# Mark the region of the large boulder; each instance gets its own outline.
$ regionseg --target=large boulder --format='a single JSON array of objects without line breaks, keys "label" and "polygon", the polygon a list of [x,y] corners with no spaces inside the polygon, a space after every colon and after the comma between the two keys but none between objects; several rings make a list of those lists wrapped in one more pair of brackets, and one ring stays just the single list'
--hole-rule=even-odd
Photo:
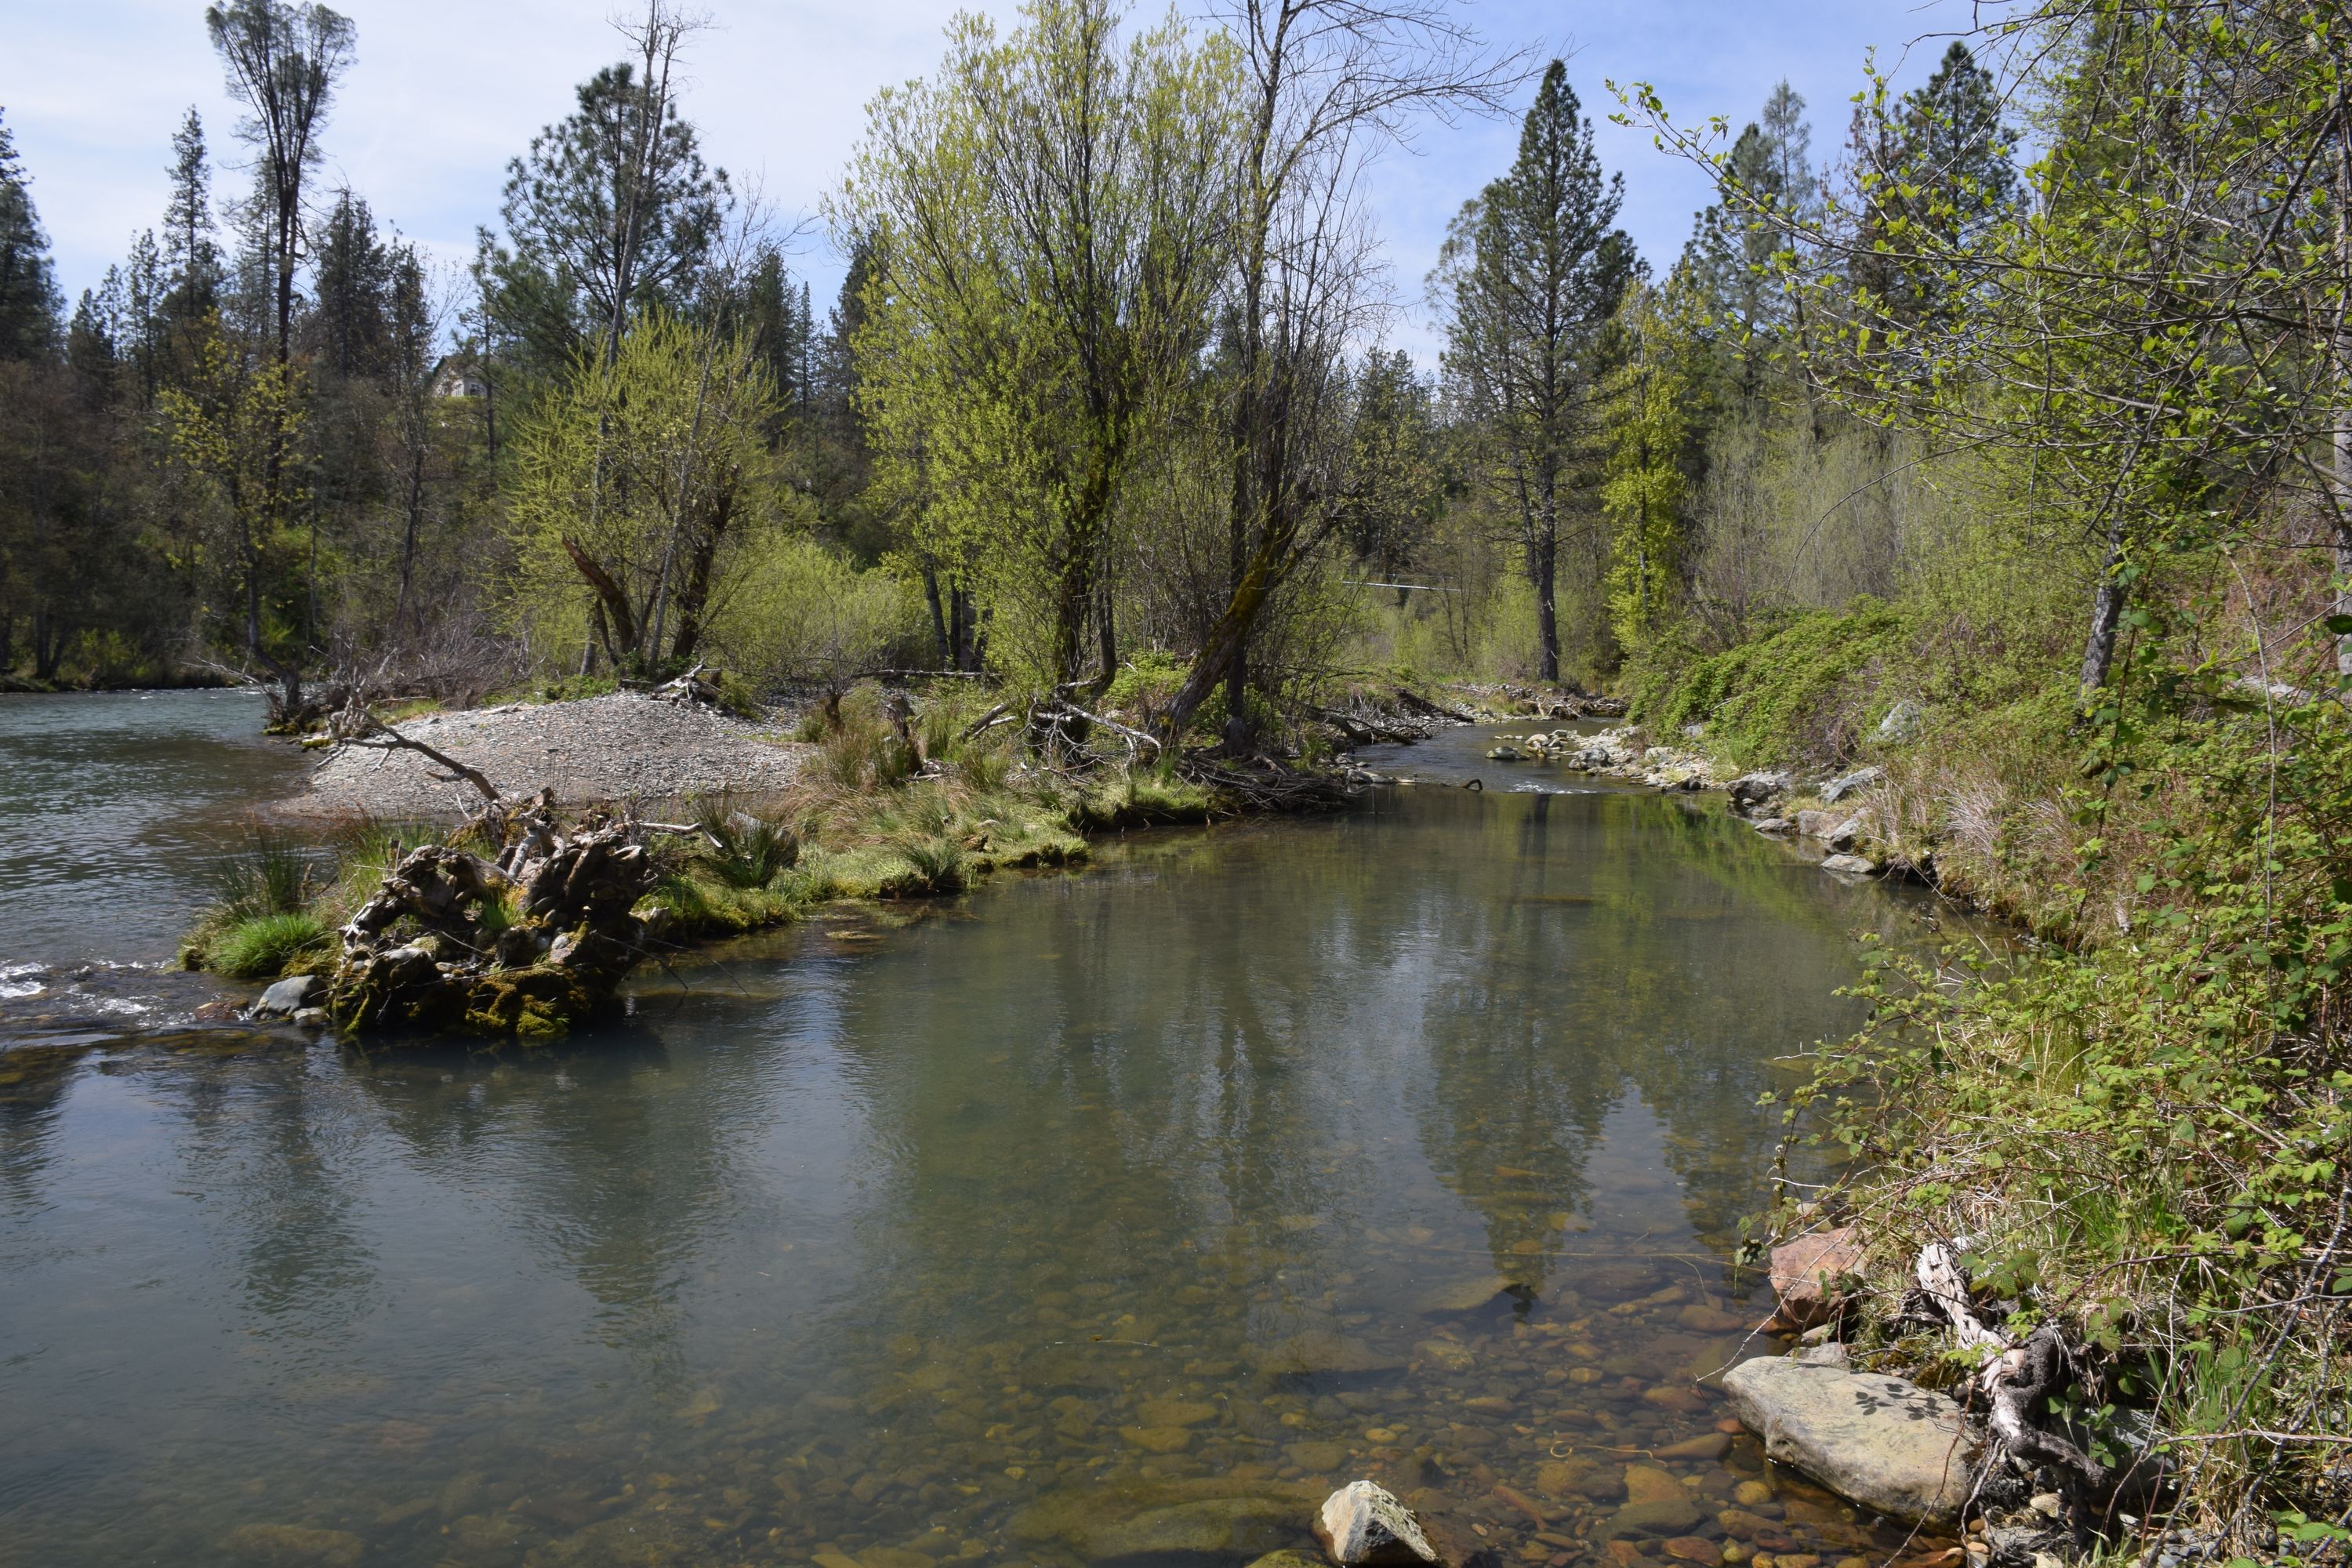
[{"label": "large boulder", "polygon": [[1732,781],[1727,791],[1732,810],[1743,816],[1750,816],[1785,795],[1791,785],[1791,776],[1786,773],[1749,773]]},{"label": "large boulder", "polygon": [[1760,1437],[1769,1458],[1797,1468],[1833,1491],[1880,1514],[1906,1521],[1947,1522],[1955,1518],[1969,1494],[1979,1442],[1953,1399],[1900,1378],[1775,1357],[1744,1363],[1725,1376],[1725,1388],[1740,1420]]},{"label": "large boulder", "polygon": [[1843,1309],[1845,1282],[1859,1273],[1863,1258],[1853,1227],[1840,1226],[1799,1237],[1770,1250],[1770,1282],[1779,1299],[1778,1321],[1781,1326],[1801,1331],[1830,1320]]},{"label": "large boulder", "polygon": [[1370,1479],[1358,1479],[1330,1494],[1316,1515],[1313,1532],[1332,1563],[1341,1568],[1433,1568],[1440,1560],[1411,1510],[1394,1496]]}]

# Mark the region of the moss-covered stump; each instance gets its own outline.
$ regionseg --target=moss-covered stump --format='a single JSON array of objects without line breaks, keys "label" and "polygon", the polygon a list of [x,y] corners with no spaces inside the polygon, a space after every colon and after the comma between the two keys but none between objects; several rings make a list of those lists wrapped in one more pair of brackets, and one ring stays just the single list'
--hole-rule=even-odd
[{"label": "moss-covered stump", "polygon": [[656,932],[632,908],[655,885],[656,872],[635,822],[593,816],[566,836],[544,806],[509,828],[509,840],[494,862],[447,845],[426,846],[404,855],[341,932],[341,950],[326,1004],[337,1024],[351,1031],[405,1026],[530,1037],[560,1034],[610,1004],[622,979],[641,960]]}]

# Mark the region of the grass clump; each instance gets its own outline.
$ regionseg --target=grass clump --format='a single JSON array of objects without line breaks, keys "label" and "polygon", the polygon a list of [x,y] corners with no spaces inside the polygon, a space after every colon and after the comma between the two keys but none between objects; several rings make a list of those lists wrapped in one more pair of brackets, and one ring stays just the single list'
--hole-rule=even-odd
[{"label": "grass clump", "polygon": [[306,973],[322,964],[332,950],[334,931],[311,912],[300,910],[256,916],[236,921],[223,930],[207,951],[211,967],[228,977],[246,980],[273,979],[286,974]]}]

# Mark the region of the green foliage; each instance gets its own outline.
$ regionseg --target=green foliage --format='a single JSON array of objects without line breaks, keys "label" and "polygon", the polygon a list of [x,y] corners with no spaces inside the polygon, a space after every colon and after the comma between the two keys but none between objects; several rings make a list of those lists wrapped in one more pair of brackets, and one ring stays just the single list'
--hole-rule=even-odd
[{"label": "green foliage", "polygon": [[241,919],[226,926],[206,949],[209,965],[223,975],[243,980],[272,979],[321,962],[331,952],[334,932],[312,913],[297,910]]},{"label": "green foliage", "polygon": [[1654,652],[1633,674],[1633,717],[1655,732],[1671,739],[1688,725],[1705,725],[1706,747],[1727,762],[1742,766],[1800,762],[1832,764],[1851,761],[1859,744],[1883,661],[1904,645],[1906,626],[1898,610],[1864,600],[1844,614],[1811,610],[1788,616],[1768,635],[1710,656],[1675,659],[1669,651]]},{"label": "green foliage", "polygon": [[[2344,1406],[2352,1363],[2341,1340],[2313,1332],[2294,1303],[2352,1293],[2352,1270],[2327,1268],[2324,1241],[2351,1221],[2352,1073],[2341,1055],[2340,997],[2352,947],[2352,721],[2330,698],[2260,711],[2219,668],[2178,666],[2151,640],[2087,730],[2042,731],[2070,752],[2063,799],[2078,828],[2059,891],[2098,918],[2075,921],[2072,948],[1954,947],[1935,965],[1879,951],[1859,992],[1874,1011],[1862,1034],[1824,1052],[1815,1081],[1793,1098],[1790,1113],[1862,1159],[1842,1198],[1864,1207],[1871,1234],[1898,1251],[1930,1235],[1970,1234],[1979,1279],[2035,1287],[2035,1314],[2057,1316],[2106,1352],[2131,1403],[2154,1405],[2158,1428],[2181,1435],[2306,1429]],[[2297,1451],[2241,1441],[2205,1447],[2209,1493],[2257,1485],[2291,1502],[2316,1481]]]}]

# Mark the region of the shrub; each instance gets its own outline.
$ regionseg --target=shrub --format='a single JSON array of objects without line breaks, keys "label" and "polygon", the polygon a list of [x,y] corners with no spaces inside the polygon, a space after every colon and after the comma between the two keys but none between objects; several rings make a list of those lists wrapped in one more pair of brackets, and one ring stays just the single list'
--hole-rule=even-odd
[{"label": "shrub", "polygon": [[705,845],[693,858],[694,868],[727,886],[740,889],[764,889],[798,862],[801,846],[798,835],[788,825],[738,810],[730,810],[723,801],[705,805],[696,819]]},{"label": "shrub", "polygon": [[317,874],[311,851],[286,836],[257,822],[247,826],[246,847],[218,862],[214,874],[215,921],[223,926],[300,910],[310,899]]},{"label": "shrub", "polygon": [[1738,766],[1803,762],[1833,766],[1851,761],[1867,728],[1881,664],[1901,646],[1906,626],[1900,612],[1865,598],[1843,614],[1812,610],[1791,615],[1769,635],[1710,656],[1677,658],[1674,650],[1654,650],[1633,673],[1633,716],[1669,742],[1692,723],[1706,726],[1708,749]]}]

